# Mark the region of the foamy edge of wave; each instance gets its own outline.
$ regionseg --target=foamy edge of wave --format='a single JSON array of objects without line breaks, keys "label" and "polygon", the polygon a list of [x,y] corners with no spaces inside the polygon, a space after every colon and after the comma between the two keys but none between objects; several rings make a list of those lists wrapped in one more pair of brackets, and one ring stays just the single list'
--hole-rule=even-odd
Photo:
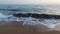
[{"label": "foamy edge of wave", "polygon": [[[7,22],[13,21],[17,21],[18,22],[23,21],[23,25],[32,25],[33,26],[34,25],[41,24],[48,27],[49,28],[55,28],[56,25],[60,24],[60,23],[54,23],[56,24],[50,23],[48,22],[54,22],[56,20],[50,19],[52,20],[42,19],[38,19],[30,17],[19,17],[21,18],[13,17],[14,18],[11,17],[10,19],[0,20],[3,21],[9,21]],[[42,21],[39,21],[40,20]]]},{"label": "foamy edge of wave", "polygon": [[[36,25],[41,24],[48,27],[49,28],[55,28],[56,25],[60,24],[60,23],[53,24],[54,21],[55,22],[57,21],[53,19],[49,20],[45,19],[40,19],[29,17],[18,17],[20,18],[16,17],[15,17],[11,15],[6,15],[8,16],[1,14],[3,13],[0,13],[1,17],[0,18],[3,18],[1,19],[0,20],[1,21],[6,21],[10,22],[11,21],[15,21],[20,22],[18,21],[23,21],[23,25],[31,25],[29,26],[33,25],[32,26]],[[39,22],[39,20],[40,20],[40,21]],[[50,23],[49,24],[49,22],[50,22]],[[52,23],[51,23],[51,22],[52,22]]]}]

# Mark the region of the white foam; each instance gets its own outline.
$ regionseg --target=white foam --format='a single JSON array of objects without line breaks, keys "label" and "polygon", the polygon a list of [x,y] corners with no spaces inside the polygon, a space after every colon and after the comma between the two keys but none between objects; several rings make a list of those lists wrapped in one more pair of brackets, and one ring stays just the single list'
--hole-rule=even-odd
[{"label": "white foam", "polygon": [[39,21],[39,19],[35,19],[31,17],[29,18],[24,19],[26,20],[23,19],[24,22],[23,25],[25,24],[32,25],[41,24],[47,26],[49,28],[56,28],[54,27],[60,23],[57,23],[57,21],[53,19],[48,19],[50,20],[44,19],[44,21]]},{"label": "white foam", "polygon": [[[34,25],[41,24],[47,26],[49,28],[55,28],[56,25],[60,24],[59,22],[60,22],[60,21],[55,20],[53,19],[42,19],[44,20],[40,19],[43,21],[39,21],[39,19],[37,19],[30,17],[25,17],[27,18],[20,17],[22,18],[16,18],[12,19],[14,18],[8,19],[11,21],[23,21],[24,22],[23,25],[29,25],[33,26]],[[7,21],[8,21],[8,20],[7,20]]]},{"label": "white foam", "polygon": [[11,15],[3,15],[1,12],[0,14],[0,18],[6,18],[10,16]]},{"label": "white foam", "polygon": [[[18,18],[11,15],[5,15],[1,13],[0,14],[0,21],[24,21],[23,25],[26,25],[24,24],[28,25],[32,25],[41,24],[47,26],[49,28],[55,28],[56,25],[60,24],[60,22],[59,24],[60,20],[50,19],[38,19],[30,17],[22,17]],[[8,18],[9,17],[11,18]],[[42,21],[39,21],[40,20]]]}]

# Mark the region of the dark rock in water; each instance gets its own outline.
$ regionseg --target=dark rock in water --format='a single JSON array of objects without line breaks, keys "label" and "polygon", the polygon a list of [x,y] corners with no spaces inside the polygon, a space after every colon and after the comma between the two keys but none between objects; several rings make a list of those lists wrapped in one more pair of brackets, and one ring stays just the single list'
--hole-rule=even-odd
[{"label": "dark rock in water", "polygon": [[37,18],[48,19],[53,19],[51,18],[56,19],[60,19],[60,15],[55,15],[45,14],[41,14],[29,13],[16,13],[18,14],[14,13],[13,16],[18,17],[28,17]]}]

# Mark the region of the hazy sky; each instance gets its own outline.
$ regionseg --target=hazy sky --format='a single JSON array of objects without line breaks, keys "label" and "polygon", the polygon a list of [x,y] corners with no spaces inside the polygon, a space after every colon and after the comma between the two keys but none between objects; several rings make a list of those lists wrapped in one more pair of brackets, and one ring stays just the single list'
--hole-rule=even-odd
[{"label": "hazy sky", "polygon": [[0,4],[60,4],[60,0],[0,0]]}]

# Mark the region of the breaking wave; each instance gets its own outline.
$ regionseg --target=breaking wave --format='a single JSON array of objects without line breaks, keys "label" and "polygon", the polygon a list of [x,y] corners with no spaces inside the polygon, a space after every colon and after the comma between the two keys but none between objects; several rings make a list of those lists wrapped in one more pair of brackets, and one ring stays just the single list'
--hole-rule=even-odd
[{"label": "breaking wave", "polygon": [[[7,22],[12,21],[17,21],[18,22],[23,21],[24,22],[23,25],[27,24],[31,25],[35,25],[40,24],[47,26],[49,28],[53,28],[57,25],[60,24],[60,19],[56,19],[48,18],[48,20],[46,16],[45,18],[46,15],[43,15],[45,16],[41,15],[39,16],[42,18],[35,17],[37,18],[30,17],[32,16],[25,17],[21,17],[23,16],[20,14],[21,16],[17,17],[12,15],[5,15],[2,13],[0,13],[0,21],[9,21]],[[22,15],[24,16],[26,14]],[[44,16],[42,17],[40,16]],[[36,16],[37,16],[37,15],[36,14]],[[50,16],[50,15],[49,14],[49,16]],[[55,15],[54,14],[54,16],[55,16]],[[59,15],[59,17],[60,17],[60,16]],[[43,19],[44,18],[46,19]]]}]

